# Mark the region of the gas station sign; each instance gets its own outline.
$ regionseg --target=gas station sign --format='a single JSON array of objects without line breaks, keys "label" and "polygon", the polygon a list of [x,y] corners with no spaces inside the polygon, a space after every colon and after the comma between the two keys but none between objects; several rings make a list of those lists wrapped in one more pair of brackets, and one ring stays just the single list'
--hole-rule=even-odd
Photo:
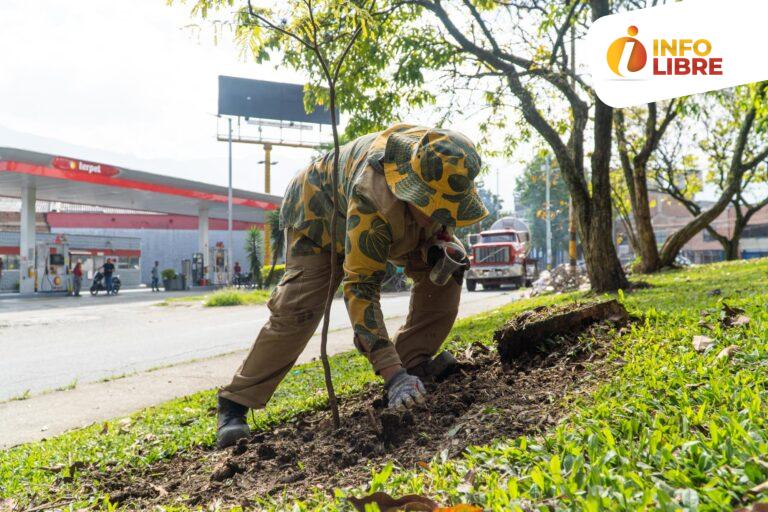
[{"label": "gas station sign", "polygon": [[53,157],[52,166],[59,169],[78,173],[93,174],[110,177],[119,174],[119,169],[113,166],[63,157]]}]

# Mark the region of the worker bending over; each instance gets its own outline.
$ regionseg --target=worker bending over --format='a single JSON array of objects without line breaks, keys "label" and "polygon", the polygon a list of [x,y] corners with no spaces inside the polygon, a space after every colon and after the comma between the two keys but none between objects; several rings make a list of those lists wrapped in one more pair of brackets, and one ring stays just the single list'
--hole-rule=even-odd
[{"label": "worker bending over", "polygon": [[[230,384],[219,391],[217,445],[224,448],[249,435],[246,410],[263,408],[304,349],[321,320],[329,285],[335,290],[341,281],[357,349],[368,358],[375,372],[384,379],[390,408],[424,402],[425,390],[421,380],[456,362],[446,351],[433,359],[457,317],[464,266],[444,285],[433,284],[428,274],[440,254],[440,241],[450,240],[457,243],[452,229],[477,223],[488,214],[473,184],[482,165],[473,143],[459,132],[400,124],[359,138],[340,147],[339,162],[336,246],[331,249],[329,228],[331,223],[333,151],[318,159],[290,182],[280,212],[281,228],[286,229],[287,257],[285,273],[268,302],[271,315]],[[387,332],[379,302],[387,261],[403,266],[413,285],[407,321],[392,338]],[[338,257],[337,275],[331,276],[330,251]]]}]

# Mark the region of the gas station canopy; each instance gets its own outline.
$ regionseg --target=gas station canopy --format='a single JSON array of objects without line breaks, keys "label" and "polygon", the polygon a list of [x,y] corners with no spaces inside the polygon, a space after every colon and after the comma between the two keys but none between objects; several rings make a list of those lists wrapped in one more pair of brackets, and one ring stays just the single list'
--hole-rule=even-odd
[{"label": "gas station canopy", "polygon": [[[33,186],[38,200],[90,205],[103,207],[197,216],[207,209],[207,215],[216,218],[227,218],[227,188],[203,183],[72,158],[17,149],[0,147],[0,196],[21,197],[23,188]],[[277,196],[233,189],[233,220],[257,223],[264,223],[266,210],[273,210],[279,207],[282,198]]]}]

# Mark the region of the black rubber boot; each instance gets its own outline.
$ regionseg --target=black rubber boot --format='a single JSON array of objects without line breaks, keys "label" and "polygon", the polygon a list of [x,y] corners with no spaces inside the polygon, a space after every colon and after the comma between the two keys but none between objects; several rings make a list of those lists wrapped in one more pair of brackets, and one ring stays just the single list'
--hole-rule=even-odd
[{"label": "black rubber boot", "polygon": [[409,374],[416,376],[422,379],[431,379],[438,380],[446,377],[455,371],[458,366],[458,362],[454,356],[448,351],[443,351],[432,359],[423,362],[407,370]]},{"label": "black rubber boot", "polygon": [[247,424],[246,415],[248,408],[235,402],[219,396],[218,403],[217,448],[222,449],[233,445],[240,439],[250,436],[250,430]]}]

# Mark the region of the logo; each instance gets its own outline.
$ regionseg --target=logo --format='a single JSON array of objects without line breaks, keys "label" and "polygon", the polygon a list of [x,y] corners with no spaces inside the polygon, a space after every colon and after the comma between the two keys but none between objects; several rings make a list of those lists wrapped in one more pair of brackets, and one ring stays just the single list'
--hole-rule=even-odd
[{"label": "logo", "polygon": [[79,174],[83,173],[92,175],[113,176],[119,174],[119,170],[115,167],[103,164],[84,161],[61,157],[55,157],[52,163],[53,167],[63,170]]},{"label": "logo", "polygon": [[[652,76],[723,76],[723,59],[710,57],[713,50],[713,44],[707,39],[654,39],[652,57]],[[609,46],[606,58],[609,67],[614,74],[624,78],[644,70],[648,62],[648,52],[644,44],[635,37],[639,32],[638,26],[631,25],[627,30],[628,36],[617,39]]]},{"label": "logo", "polygon": [[628,37],[624,37],[617,39],[609,46],[607,54],[607,61],[610,68],[617,76],[624,77],[626,73],[634,73],[643,69],[647,65],[648,55],[645,47],[639,40],[635,38],[639,32],[639,28],[633,25],[627,29]]},{"label": "logo", "polygon": [[764,59],[766,30],[765,21],[768,17],[768,0],[694,1],[670,2],[643,2],[655,6],[639,9],[629,9],[593,20],[584,41],[584,50],[580,54],[589,64],[591,84],[598,99],[615,108],[630,107],[768,80],[768,59]]}]

